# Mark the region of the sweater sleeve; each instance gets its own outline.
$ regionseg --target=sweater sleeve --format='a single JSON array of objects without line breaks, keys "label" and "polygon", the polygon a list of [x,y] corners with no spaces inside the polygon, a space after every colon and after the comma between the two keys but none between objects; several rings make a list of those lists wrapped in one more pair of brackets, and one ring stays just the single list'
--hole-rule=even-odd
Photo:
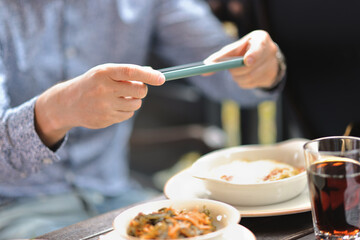
[{"label": "sweater sleeve", "polygon": [[[34,125],[34,108],[36,100],[36,97],[16,107],[12,108],[9,107],[10,103],[6,88],[7,77],[0,57],[0,181],[5,182],[10,182],[15,179],[24,178],[38,171],[44,163],[46,164],[60,160],[58,155],[43,144],[36,131]],[[66,137],[61,144],[60,148],[66,143]]]}]

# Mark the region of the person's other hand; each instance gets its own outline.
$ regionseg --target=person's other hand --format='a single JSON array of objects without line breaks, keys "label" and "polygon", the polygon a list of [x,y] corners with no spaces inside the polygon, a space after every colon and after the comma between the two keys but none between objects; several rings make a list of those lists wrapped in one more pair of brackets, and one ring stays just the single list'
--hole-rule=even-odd
[{"label": "person's other hand", "polygon": [[35,106],[35,110],[36,128],[40,137],[46,145],[50,146],[60,140],[70,128],[79,126],[94,129],[103,128],[126,120],[132,117],[135,111],[141,107],[142,100],[147,94],[147,84],[157,86],[162,85],[165,81],[165,77],[160,72],[147,67],[141,67],[136,65],[126,64],[103,64],[95,67],[83,74],[71,80],[58,84],[44,92],[38,99]]},{"label": "person's other hand", "polygon": [[227,45],[217,52],[208,57],[204,62],[207,63],[216,62],[223,58],[243,56],[244,58],[245,67],[234,68],[229,70],[233,77],[240,87],[245,88],[254,88],[258,87],[263,88],[269,88],[276,84],[276,77],[278,73],[279,66],[276,56],[278,48],[276,44],[272,40],[270,36],[266,31],[261,30],[257,30],[248,34],[239,40],[231,44]]}]

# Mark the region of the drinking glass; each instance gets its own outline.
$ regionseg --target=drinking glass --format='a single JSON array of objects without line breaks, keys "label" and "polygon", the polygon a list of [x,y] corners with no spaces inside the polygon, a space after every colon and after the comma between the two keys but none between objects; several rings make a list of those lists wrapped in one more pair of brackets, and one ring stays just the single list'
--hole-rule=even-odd
[{"label": "drinking glass", "polygon": [[313,220],[316,239],[327,239],[331,240],[340,239],[360,239],[360,138],[341,136],[334,136],[316,139],[305,143],[304,148],[309,191],[311,202]]}]

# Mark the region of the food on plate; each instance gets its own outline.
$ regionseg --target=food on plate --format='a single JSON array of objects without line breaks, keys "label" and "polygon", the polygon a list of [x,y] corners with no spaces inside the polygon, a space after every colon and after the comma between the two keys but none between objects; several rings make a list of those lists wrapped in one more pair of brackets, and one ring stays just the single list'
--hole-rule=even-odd
[{"label": "food on plate", "polygon": [[214,178],[223,180],[227,182],[242,184],[248,184],[264,182],[279,180],[293,176],[294,176],[304,171],[304,169],[295,167],[289,164],[274,160],[267,159],[263,160],[250,161],[243,159],[238,160],[233,160],[225,164],[213,168],[209,174]]},{"label": "food on plate", "polygon": [[213,232],[217,229],[216,228],[211,219],[209,210],[204,206],[203,210],[194,209],[189,211],[185,210],[176,210],[171,207],[167,207],[160,209],[157,211],[149,214],[139,213],[130,223],[127,230],[128,235],[142,239],[180,239],[198,236]]}]

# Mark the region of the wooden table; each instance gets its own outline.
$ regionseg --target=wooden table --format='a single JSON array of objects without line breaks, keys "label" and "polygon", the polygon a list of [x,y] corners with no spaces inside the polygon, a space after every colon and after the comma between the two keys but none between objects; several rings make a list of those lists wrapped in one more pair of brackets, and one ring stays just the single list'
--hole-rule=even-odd
[{"label": "wooden table", "polygon": [[[258,240],[267,240],[271,239],[282,240],[291,240],[295,239],[306,240],[311,240],[315,239],[312,229],[312,220],[310,212],[301,213],[281,216],[261,217],[242,218],[240,224],[244,226],[253,232]],[[114,218],[123,211],[132,206],[129,206],[124,208],[118,209],[66,227],[46,234],[38,237],[35,239],[64,240],[72,240],[81,239],[94,240],[98,239],[98,235],[93,237],[88,237],[90,236],[111,228]],[[155,200],[165,199],[166,198],[162,195],[154,199]]]}]

